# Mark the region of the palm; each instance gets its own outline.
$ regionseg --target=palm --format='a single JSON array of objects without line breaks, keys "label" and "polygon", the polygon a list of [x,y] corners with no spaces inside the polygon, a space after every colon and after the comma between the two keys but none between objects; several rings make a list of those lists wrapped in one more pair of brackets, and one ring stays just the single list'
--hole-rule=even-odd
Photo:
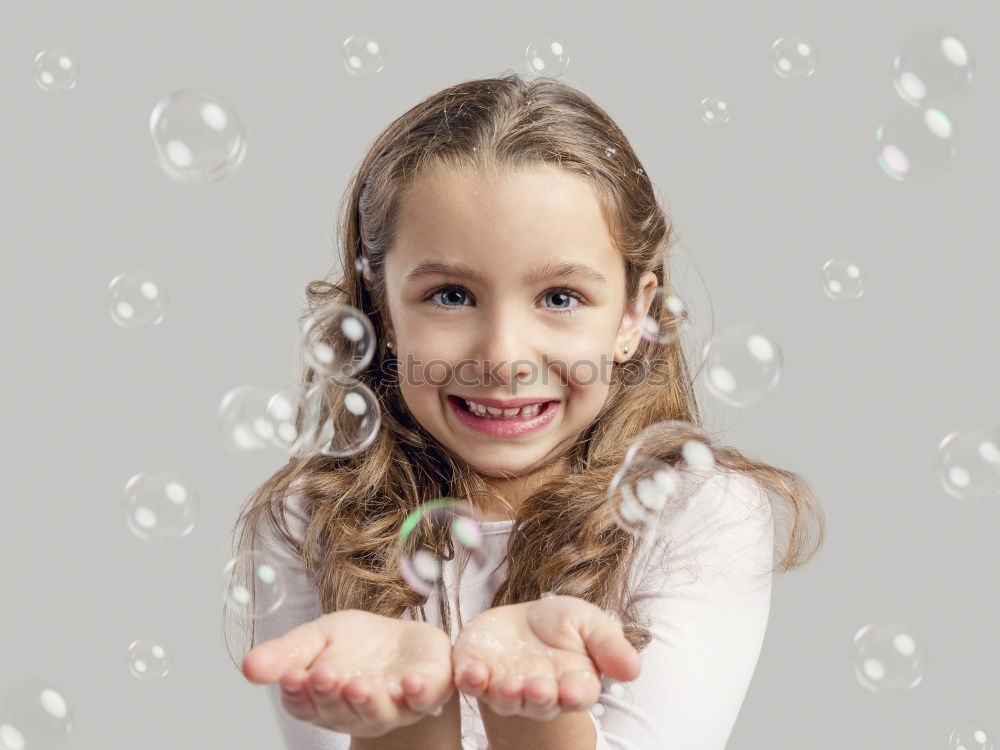
[{"label": "palm", "polygon": [[359,736],[379,736],[396,727],[413,724],[428,713],[436,714],[453,693],[450,640],[444,632],[426,623],[393,619],[358,610],[346,610],[329,614],[293,629],[282,637],[260,644],[244,658],[243,671],[246,677],[256,683],[280,682],[285,690],[282,705],[295,717],[322,727]]},{"label": "palm", "polygon": [[602,670],[619,679],[633,679],[638,673],[638,656],[621,634],[620,628],[597,607],[578,599],[563,596],[495,608],[481,614],[464,627],[454,646],[455,683],[462,691],[483,699],[497,713],[503,715],[523,715],[539,719],[550,719],[564,710],[584,710],[598,700]]},{"label": "palm", "polygon": [[[394,698],[401,694],[400,682],[404,674],[411,672],[424,676],[429,684],[439,689],[451,680],[450,644],[446,634],[425,622],[398,621],[399,628],[373,628],[368,617],[349,617],[340,622],[328,646],[317,655],[317,661],[321,661],[344,677],[365,676],[386,688]],[[369,613],[357,612],[358,616]]]}]

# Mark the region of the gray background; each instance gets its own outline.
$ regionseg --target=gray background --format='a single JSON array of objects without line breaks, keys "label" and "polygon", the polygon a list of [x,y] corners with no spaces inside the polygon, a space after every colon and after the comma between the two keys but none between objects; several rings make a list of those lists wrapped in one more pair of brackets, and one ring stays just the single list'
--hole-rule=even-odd
[{"label": "gray background", "polygon": [[[806,476],[824,503],[830,526],[824,551],[803,570],[776,579],[771,621],[759,664],[729,748],[944,748],[953,722],[972,717],[1000,733],[1000,663],[996,541],[1000,506],[963,506],[941,489],[932,463],[941,437],[966,423],[1000,424],[996,394],[997,249],[995,228],[1000,10],[988,2],[692,3],[466,3],[59,2],[5,2],[0,13],[0,84],[3,93],[2,282],[4,489],[0,534],[3,604],[0,614],[0,692],[24,675],[43,676],[64,690],[76,713],[73,748],[278,748],[281,744],[263,688],[248,684],[227,658],[219,633],[220,587],[234,515],[247,494],[285,460],[277,449],[239,455],[224,450],[215,411],[226,390],[243,383],[283,384],[296,376],[295,314],[305,285],[331,268],[333,213],[350,172],[381,128],[408,107],[442,87],[521,66],[527,40],[549,31],[560,34],[573,59],[563,79],[589,94],[618,120],[662,194],[706,281],[718,325],[747,317],[780,342],[787,362],[779,389],[741,414],[708,405],[730,443]],[[891,86],[891,56],[911,31],[940,22],[962,37],[977,60],[973,87],[949,108],[960,133],[952,169],[928,184],[895,183],[874,162],[874,129],[900,103]],[[248,127],[249,149],[241,170],[221,182],[194,188],[173,183],[154,164],[146,126],[157,100],[185,86],[213,90],[233,106]],[[125,480],[154,462],[174,466],[202,493],[202,513],[190,536],[162,547],[141,542],[127,531],[121,508]],[[881,615],[906,622],[929,643],[931,659],[923,684],[899,697],[876,696],[856,684],[847,658],[853,634]],[[110,278],[133,267],[148,268],[168,290],[170,304],[162,325],[133,334],[110,321],[104,294]],[[798,84],[778,78],[769,65],[770,43],[789,32],[804,35],[818,53],[816,75]],[[834,255],[853,255],[871,274],[864,298],[837,304],[822,294],[820,267]],[[172,672],[161,681],[139,682],[127,671],[126,648],[144,633],[158,634],[174,652]],[[48,46],[75,54],[80,83],[66,94],[43,94],[32,80],[32,59]],[[384,71],[370,80],[349,76],[341,63],[341,42],[361,30],[374,33],[388,51]],[[714,94],[726,98],[734,116],[725,127],[709,127],[699,118],[699,101]]]}]

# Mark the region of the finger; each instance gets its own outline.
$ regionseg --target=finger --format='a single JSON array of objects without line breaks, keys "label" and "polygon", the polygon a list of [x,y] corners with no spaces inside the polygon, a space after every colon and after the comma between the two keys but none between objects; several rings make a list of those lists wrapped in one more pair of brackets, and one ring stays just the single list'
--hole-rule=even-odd
[{"label": "finger", "polygon": [[559,687],[557,683],[552,677],[544,676],[535,676],[526,683],[523,689],[525,713],[531,718],[542,720],[549,720],[562,711],[559,705]]},{"label": "finger", "polygon": [[279,682],[281,689],[283,707],[291,716],[304,721],[311,721],[318,715],[317,710],[310,696],[307,684],[307,673],[301,669],[297,669],[284,674]]},{"label": "finger", "polygon": [[593,673],[575,672],[564,675],[559,681],[559,700],[564,709],[570,711],[581,711],[589,709],[600,698],[600,682]]},{"label": "finger", "polygon": [[322,725],[329,727],[338,726],[345,727],[357,724],[358,716],[341,694],[346,680],[337,670],[328,664],[313,664],[308,673],[308,678],[305,682],[308,693],[316,709],[316,714]]},{"label": "finger", "polygon": [[502,716],[509,716],[520,714],[523,709],[523,692],[524,680],[520,677],[508,675],[495,682],[491,682],[488,692],[490,706],[495,713]]},{"label": "finger", "polygon": [[450,689],[447,696],[443,697],[436,693],[441,692],[434,689],[426,675],[414,670],[409,670],[403,674],[400,680],[400,686],[402,691],[401,700],[402,704],[414,713],[438,715],[440,711],[440,706],[452,694]]},{"label": "finger", "polygon": [[477,698],[482,697],[485,693],[488,686],[489,676],[489,670],[484,664],[477,662],[472,662],[464,667],[454,678],[455,684],[461,692]]},{"label": "finger", "polygon": [[350,679],[344,686],[342,693],[345,702],[363,724],[377,730],[386,724],[395,724],[399,716],[399,709],[386,690],[365,677],[359,676]]},{"label": "finger", "polygon": [[584,618],[580,624],[580,632],[585,644],[588,654],[601,672],[614,679],[628,681],[635,679],[640,674],[641,662],[637,651],[625,637],[619,624],[595,607],[591,615]]},{"label": "finger", "polygon": [[264,642],[250,651],[243,660],[241,670],[246,678],[252,682],[262,684],[275,682],[287,671],[297,668],[308,668],[315,656],[327,646],[327,637],[318,620],[313,620],[291,630],[281,637]]}]

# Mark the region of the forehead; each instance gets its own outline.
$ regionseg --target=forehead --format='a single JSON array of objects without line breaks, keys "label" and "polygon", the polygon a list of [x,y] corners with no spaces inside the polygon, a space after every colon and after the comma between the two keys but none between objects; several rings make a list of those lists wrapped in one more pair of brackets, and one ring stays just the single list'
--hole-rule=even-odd
[{"label": "forehead", "polygon": [[622,256],[613,243],[596,194],[586,181],[555,166],[540,166],[493,174],[480,171],[446,171],[440,168],[419,175],[407,188],[401,199],[394,243],[385,262],[402,276],[419,264],[438,262],[473,265],[487,278],[520,275],[538,267],[567,262],[593,267],[611,283],[624,276]]}]

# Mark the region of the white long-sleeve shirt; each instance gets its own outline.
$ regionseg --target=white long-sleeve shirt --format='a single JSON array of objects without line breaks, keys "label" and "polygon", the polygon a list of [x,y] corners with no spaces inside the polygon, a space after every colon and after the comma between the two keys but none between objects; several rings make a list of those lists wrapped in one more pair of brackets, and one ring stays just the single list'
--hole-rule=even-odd
[{"label": "white long-sleeve shirt", "polygon": [[[596,750],[723,750],[730,736],[760,655],[770,609],[774,528],[769,498],[757,485],[741,474],[716,472],[667,523],[668,532],[645,538],[628,580],[653,639],[640,653],[641,673],[633,682],[619,682],[603,676],[601,698],[588,712],[597,730]],[[307,581],[300,561],[264,522],[257,548],[270,554],[281,570],[287,591],[285,603],[273,613],[256,621],[254,646],[280,636],[294,627],[322,616],[316,591]],[[497,573],[470,578],[468,565],[461,581],[459,599],[464,623],[488,608],[497,583],[506,573],[505,550],[513,521],[483,522],[483,551],[489,558],[483,570]],[[350,736],[301,721],[285,712],[278,683],[265,686],[288,750],[350,750]],[[475,700],[462,695],[462,750],[488,750],[487,740]],[[300,498],[293,494],[286,503],[289,527],[301,541],[307,521]],[[431,623],[441,626],[435,592],[424,608]],[[444,563],[444,583],[454,588],[454,560]],[[459,631],[455,606],[451,606],[453,643]]]}]

